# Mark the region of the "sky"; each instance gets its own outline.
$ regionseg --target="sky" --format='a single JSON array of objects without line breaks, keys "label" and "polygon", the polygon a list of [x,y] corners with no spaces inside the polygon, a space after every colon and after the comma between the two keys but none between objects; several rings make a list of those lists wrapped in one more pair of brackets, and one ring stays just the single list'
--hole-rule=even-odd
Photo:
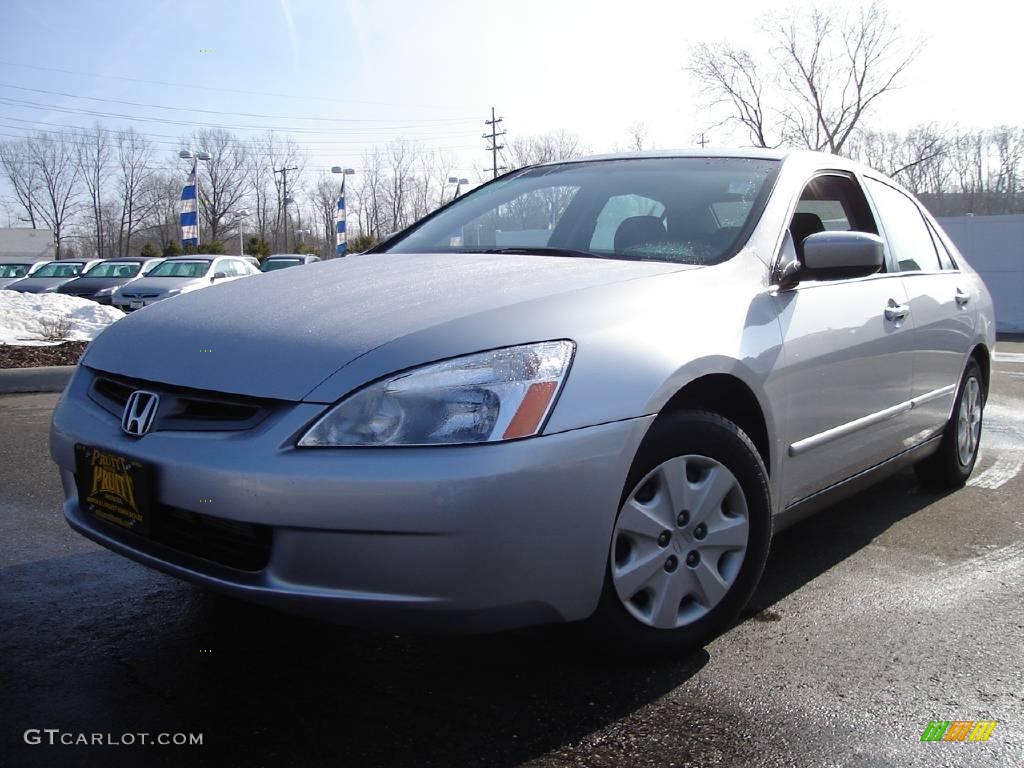
[{"label": "sky", "polygon": [[[713,122],[685,68],[693,44],[722,40],[756,47],[764,43],[757,26],[762,17],[802,3],[749,0],[698,3],[691,0],[519,0],[509,3],[474,0],[148,0],[62,0],[5,0],[0,40],[0,140],[36,128],[89,125],[97,118],[110,128],[131,125],[152,137],[171,167],[181,142],[176,138],[198,123],[281,129],[307,145],[312,170],[338,165],[357,167],[364,150],[400,135],[454,153],[461,176],[489,163],[481,133],[494,105],[510,138],[561,129],[574,133],[594,152],[625,148],[632,123],[646,124],[652,144],[660,148],[690,146]],[[921,122],[980,127],[1002,124],[1024,125],[1019,36],[1024,10],[1011,1],[891,1],[888,8],[909,38],[922,38],[926,45],[897,92],[881,101],[869,120],[871,126],[899,131]],[[718,128],[709,135],[712,145],[737,145],[737,138]]]}]

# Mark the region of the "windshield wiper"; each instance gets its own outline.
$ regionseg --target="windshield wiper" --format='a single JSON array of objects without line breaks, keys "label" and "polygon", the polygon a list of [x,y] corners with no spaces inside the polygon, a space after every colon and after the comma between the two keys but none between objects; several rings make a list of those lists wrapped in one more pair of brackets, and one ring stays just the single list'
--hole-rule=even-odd
[{"label": "windshield wiper", "polygon": [[479,253],[494,254],[548,255],[553,256],[606,259],[611,257],[583,250],[543,246],[515,246],[511,247],[487,248],[478,250]]}]

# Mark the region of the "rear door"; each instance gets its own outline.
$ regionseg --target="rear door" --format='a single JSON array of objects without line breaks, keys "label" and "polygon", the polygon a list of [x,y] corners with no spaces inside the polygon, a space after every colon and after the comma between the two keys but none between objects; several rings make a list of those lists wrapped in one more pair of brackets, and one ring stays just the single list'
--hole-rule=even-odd
[{"label": "rear door", "polygon": [[[884,271],[866,277],[829,280],[805,279],[790,289],[777,292],[783,338],[786,448],[789,455],[782,480],[784,506],[797,501],[900,453],[911,430],[907,414],[911,394],[913,363],[912,322],[904,312],[909,301],[900,275],[888,263]],[[855,176],[831,171],[813,178],[806,186],[796,207],[782,257],[802,259],[802,240],[810,234],[827,229],[878,233],[873,214]]]},{"label": "rear door", "polygon": [[898,266],[908,293],[910,313],[914,328],[913,409],[910,414],[916,441],[924,440],[943,428],[950,413],[956,388],[973,336],[975,314],[972,310],[970,286],[915,201],[904,192],[880,179],[868,178],[865,184],[878,213],[886,244]]}]

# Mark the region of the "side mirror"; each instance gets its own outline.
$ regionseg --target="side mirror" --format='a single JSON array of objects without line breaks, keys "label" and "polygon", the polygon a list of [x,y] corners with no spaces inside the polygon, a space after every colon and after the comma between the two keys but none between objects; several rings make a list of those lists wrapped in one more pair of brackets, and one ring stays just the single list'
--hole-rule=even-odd
[{"label": "side mirror", "polygon": [[874,234],[852,231],[827,231],[809,235],[804,239],[801,277],[816,279],[836,279],[867,276],[878,272],[882,267],[884,260],[884,247],[882,239]]},{"label": "side mirror", "polygon": [[211,283],[219,279],[227,278],[227,273],[220,271],[214,274],[211,278]]}]

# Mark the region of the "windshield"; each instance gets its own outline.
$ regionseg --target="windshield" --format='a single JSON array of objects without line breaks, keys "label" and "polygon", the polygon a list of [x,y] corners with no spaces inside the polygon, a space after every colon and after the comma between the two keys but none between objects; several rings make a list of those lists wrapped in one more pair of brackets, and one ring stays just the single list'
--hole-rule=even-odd
[{"label": "windshield", "polygon": [[29,264],[0,264],[0,278],[18,278],[26,276],[31,265]]},{"label": "windshield", "polygon": [[72,277],[80,275],[84,264],[75,262],[65,263],[59,263],[55,262],[44,265],[31,276],[33,278],[55,278]]},{"label": "windshield", "polygon": [[715,264],[734,254],[750,234],[771,189],[779,164],[772,159],[702,158],[649,158],[583,162],[538,167],[515,173],[470,193],[384,250],[391,252],[546,252],[556,255],[655,260],[694,264]]},{"label": "windshield", "polygon": [[153,269],[146,277],[163,277],[192,278],[203,277],[209,268],[211,261],[207,260],[191,260],[187,261],[165,261]]},{"label": "windshield", "polygon": [[135,262],[107,262],[96,265],[85,273],[84,277],[97,278],[128,278],[136,276],[140,269],[140,264]]},{"label": "windshield", "polygon": [[297,258],[282,258],[280,259],[269,259],[262,264],[261,271],[266,272],[294,266],[301,264],[301,259]]}]

